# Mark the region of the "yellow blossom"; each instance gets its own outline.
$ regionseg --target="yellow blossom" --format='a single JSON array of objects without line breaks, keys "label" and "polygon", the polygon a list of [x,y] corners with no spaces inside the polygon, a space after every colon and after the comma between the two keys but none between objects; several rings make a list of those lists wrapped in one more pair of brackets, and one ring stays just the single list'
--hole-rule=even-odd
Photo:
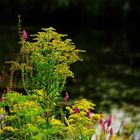
[{"label": "yellow blossom", "polygon": [[16,128],[14,128],[10,126],[6,126],[2,129],[5,131],[12,131],[13,132],[19,130]]},{"label": "yellow blossom", "polygon": [[0,115],[3,114],[5,114],[6,113],[4,109],[2,108],[0,108]]},{"label": "yellow blossom", "polygon": [[43,96],[44,94],[43,90],[41,89],[39,90],[37,90],[37,94],[40,96]]},{"label": "yellow blossom", "polygon": [[103,119],[101,117],[101,114],[93,114],[93,118],[97,120]]},{"label": "yellow blossom", "polygon": [[78,108],[79,110],[88,111],[90,109],[94,109],[95,104],[94,104],[90,102],[85,99],[81,99],[83,100],[75,101],[75,103],[72,107],[74,110],[74,108]]},{"label": "yellow blossom", "polygon": [[50,122],[52,123],[50,124],[57,125],[63,125],[61,121],[57,119],[53,118],[53,120],[52,118]]},{"label": "yellow blossom", "polygon": [[68,105],[66,108],[69,112],[69,113],[73,113],[73,111]]}]

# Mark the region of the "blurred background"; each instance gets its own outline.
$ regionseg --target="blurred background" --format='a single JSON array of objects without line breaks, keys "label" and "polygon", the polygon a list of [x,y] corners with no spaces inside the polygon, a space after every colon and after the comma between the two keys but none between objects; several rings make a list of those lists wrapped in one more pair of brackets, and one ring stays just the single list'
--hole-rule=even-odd
[{"label": "blurred background", "polygon": [[[75,74],[75,79],[68,79],[66,87],[69,93],[71,99],[79,98],[83,97],[93,101],[97,105],[96,110],[99,112],[108,112],[113,108],[121,108],[132,115],[137,122],[140,115],[140,19],[140,0],[11,0],[0,0],[0,70],[6,69],[4,62],[8,60],[13,60],[18,50],[17,35],[17,17],[20,13],[22,22],[22,28],[26,30],[29,35],[37,32],[43,27],[54,27],[58,33],[62,33],[67,34],[74,42],[78,49],[86,50],[86,52],[80,56],[85,60],[82,62],[78,62],[72,66],[72,69]],[[1,88],[5,88],[6,82],[0,84]]]}]

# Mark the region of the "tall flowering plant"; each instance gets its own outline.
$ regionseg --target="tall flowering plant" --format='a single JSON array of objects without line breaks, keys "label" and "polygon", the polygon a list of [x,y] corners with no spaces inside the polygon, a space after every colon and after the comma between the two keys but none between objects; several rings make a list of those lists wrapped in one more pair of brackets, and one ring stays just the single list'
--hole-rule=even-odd
[{"label": "tall flowering plant", "polygon": [[76,101],[72,106],[72,107],[67,106],[66,109],[68,110],[69,114],[68,118],[66,118],[67,126],[68,124],[66,135],[71,137],[74,140],[80,140],[84,139],[86,140],[91,139],[92,136],[95,132],[97,125],[98,127],[98,122],[101,118],[101,114],[99,114],[93,113],[95,105],[96,104],[94,104],[90,102],[85,99],[83,99]]},{"label": "tall flowering plant", "polygon": [[[66,77],[74,77],[73,73],[70,69],[70,65],[76,61],[81,60],[79,56],[80,50],[76,49],[74,45],[71,40],[66,38],[66,35],[58,34],[53,27],[47,28],[43,28],[41,32],[33,35],[34,39],[33,43],[28,41],[28,35],[26,31],[21,29],[20,20],[19,16],[19,24],[18,28],[19,32],[19,47],[20,51],[17,55],[17,59],[14,61],[6,62],[12,64],[10,69],[11,73],[10,82],[9,88],[10,88],[9,92],[5,94],[1,100],[0,107],[0,135],[0,139],[4,140],[8,138],[13,139],[34,139],[38,140],[45,139],[50,139],[63,138],[63,133],[66,127],[64,120],[64,115],[60,105],[61,102],[66,102],[69,97],[67,92],[63,100],[61,92],[64,88],[66,81]],[[15,82],[17,72],[21,77],[23,86],[25,91],[24,95],[15,91],[14,91],[16,83]]]}]

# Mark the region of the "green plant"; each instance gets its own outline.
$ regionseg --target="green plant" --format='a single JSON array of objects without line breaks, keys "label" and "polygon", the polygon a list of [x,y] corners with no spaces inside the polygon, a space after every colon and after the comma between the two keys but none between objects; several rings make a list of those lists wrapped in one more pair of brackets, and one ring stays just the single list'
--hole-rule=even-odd
[{"label": "green plant", "polygon": [[[76,49],[75,46],[70,39],[66,39],[66,35],[58,34],[53,27],[42,29],[42,32],[38,32],[38,34],[33,35],[34,41],[29,43],[27,40],[28,35],[27,35],[26,31],[21,31],[20,22],[19,18],[19,36],[20,40],[19,43],[20,51],[15,61],[11,61],[6,63],[11,63],[11,69],[10,90],[4,96],[0,97],[0,128],[0,139],[3,140],[20,140],[24,139],[29,140],[54,140],[58,139],[75,140],[89,140],[96,131],[97,126],[102,119],[102,116],[99,114],[92,113],[94,109],[95,104],[92,103],[84,99],[77,101],[71,106],[67,106],[68,116],[66,114],[63,110],[69,97],[68,93],[66,91],[66,96],[62,100],[61,92],[64,88],[66,81],[66,77],[74,77],[73,73],[70,69],[70,65],[76,61],[80,60],[79,53],[83,51]],[[23,86],[26,94],[20,93],[13,90],[15,84],[16,74],[21,76]],[[117,140],[117,135],[111,135],[111,140]],[[102,127],[106,124],[102,120]],[[102,139],[106,136],[105,132],[104,135]]]},{"label": "green plant", "polygon": [[[70,65],[76,61],[81,60],[78,53],[83,51],[76,49],[74,45],[71,40],[66,38],[66,35],[58,34],[55,29],[51,27],[46,29],[42,29],[42,32],[38,32],[38,34],[34,35],[34,42],[27,42],[27,35],[26,31],[21,31],[20,18],[19,16],[19,25],[18,23],[19,37],[20,41],[19,42],[20,51],[15,61],[6,62],[12,64],[10,69],[11,73],[10,84],[10,91],[5,95],[4,100],[0,105],[3,111],[1,112],[4,117],[1,121],[2,127],[1,131],[1,135],[2,139],[8,138],[13,139],[50,139],[54,139],[58,136],[60,138],[64,136],[60,133],[65,130],[64,120],[62,117],[64,113],[63,112],[60,106],[61,100],[62,102],[61,92],[64,88],[66,81],[66,77],[73,77],[74,75],[70,69]],[[15,87],[13,86],[17,84],[13,82],[17,79],[16,74],[21,75],[23,85],[26,95],[12,91]],[[59,120],[55,118],[58,116]]]},{"label": "green plant", "polygon": [[87,140],[91,139],[92,136],[95,132],[96,127],[98,126],[98,122],[101,118],[101,114],[92,114],[91,109],[93,112],[94,108],[95,104],[94,104],[90,102],[85,99],[80,99],[82,100],[75,101],[75,102],[72,106],[72,107],[67,106],[66,109],[68,110],[69,114],[68,118],[66,120],[68,121],[66,121],[68,125],[67,130],[68,130],[66,134],[71,138],[74,140],[83,140],[81,139]]}]

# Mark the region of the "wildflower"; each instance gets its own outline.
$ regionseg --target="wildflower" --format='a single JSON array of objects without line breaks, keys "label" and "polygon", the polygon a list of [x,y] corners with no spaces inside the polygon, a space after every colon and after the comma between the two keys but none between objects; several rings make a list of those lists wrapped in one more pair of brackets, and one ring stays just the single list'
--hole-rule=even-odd
[{"label": "wildflower", "polygon": [[89,118],[89,120],[92,116],[92,112],[91,114],[90,108],[87,113],[87,118]]},{"label": "wildflower", "polygon": [[69,96],[67,92],[66,93],[64,99],[64,101],[67,101],[69,98]]},{"label": "wildflower", "polygon": [[106,129],[105,123],[106,124],[107,123],[102,120],[104,119],[100,119],[99,123],[103,129],[105,133]]},{"label": "wildflower", "polygon": [[101,120],[102,118],[101,119],[101,114],[93,114],[93,118],[96,120]]},{"label": "wildflower", "polygon": [[5,131],[11,131],[11,132],[19,130],[16,128],[14,128],[10,126],[6,126],[2,129]]},{"label": "wildflower", "polygon": [[50,124],[57,125],[62,125],[61,121],[57,119],[53,118],[50,122],[52,123]]},{"label": "wildflower", "polygon": [[99,122],[104,132],[104,133],[108,138],[108,140],[116,140],[116,138],[115,138],[113,133],[114,133],[112,126],[111,128],[112,120],[112,115],[111,115],[106,119],[108,120],[103,121],[103,115]]},{"label": "wildflower", "polygon": [[66,108],[71,114],[73,111],[68,105]]},{"label": "wildflower", "polygon": [[107,120],[107,122],[108,128],[112,123],[112,116],[111,114]]},{"label": "wildflower", "polygon": [[0,108],[0,115],[5,113],[5,110],[2,108]]},{"label": "wildflower", "polygon": [[79,113],[79,110],[76,106],[74,109],[74,113]]},{"label": "wildflower", "polygon": [[73,107],[77,107],[77,105],[79,109],[82,110],[87,111],[89,108],[93,110],[95,105],[96,104],[94,104],[90,102],[85,99],[83,99],[79,101],[75,101],[75,105],[73,105]]},{"label": "wildflower", "polygon": [[27,40],[28,36],[26,31],[24,29],[23,34],[24,41],[25,40]]}]

